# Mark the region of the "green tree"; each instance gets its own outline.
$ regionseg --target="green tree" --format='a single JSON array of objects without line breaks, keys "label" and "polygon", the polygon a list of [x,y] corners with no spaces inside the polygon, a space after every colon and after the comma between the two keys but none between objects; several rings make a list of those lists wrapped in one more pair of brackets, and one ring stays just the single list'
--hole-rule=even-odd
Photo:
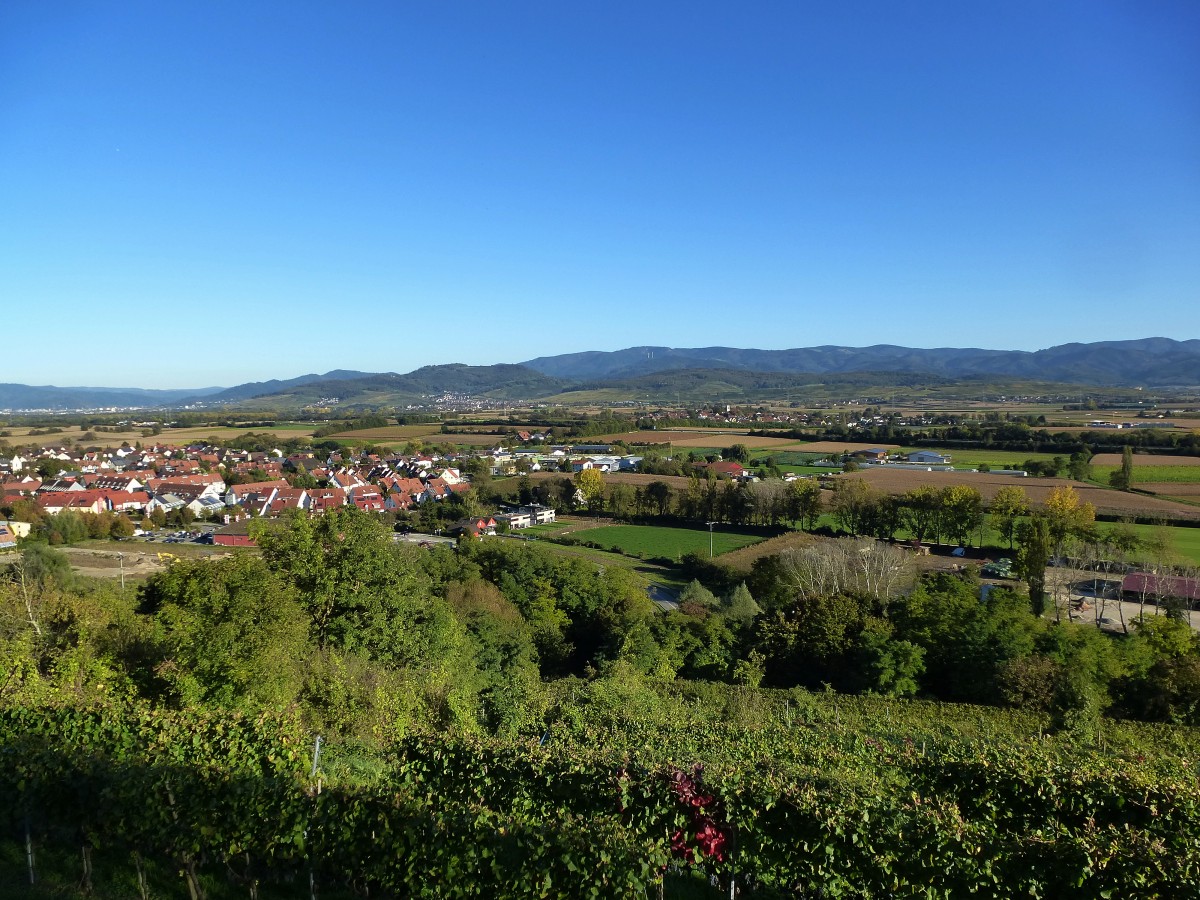
[{"label": "green tree", "polygon": [[918,543],[925,543],[927,538],[938,538],[940,529],[940,504],[937,490],[930,485],[921,485],[904,493],[901,498],[901,508],[906,526]]},{"label": "green tree", "polygon": [[797,523],[803,530],[813,530],[823,510],[822,494],[820,484],[814,479],[798,479],[788,483],[785,493],[785,502],[788,518]]},{"label": "green tree", "polygon": [[437,657],[438,647],[447,640],[447,609],[432,596],[428,579],[414,562],[411,549],[393,544],[389,533],[377,518],[350,505],[311,519],[296,511],[280,523],[258,522],[251,528],[267,564],[295,588],[300,605],[308,615],[311,640],[321,650],[332,648],[358,653],[397,665],[406,665]]},{"label": "green tree", "polygon": [[659,516],[665,516],[669,512],[672,496],[672,492],[669,484],[662,481],[654,481],[645,487],[645,496]]},{"label": "green tree", "polygon": [[692,614],[703,614],[708,611],[715,611],[719,605],[717,597],[694,578],[679,594],[677,599],[681,609]]},{"label": "green tree", "polygon": [[729,597],[723,608],[726,618],[733,622],[741,624],[748,624],[762,612],[745,583],[741,582],[734,590]]},{"label": "green tree", "polygon": [[1134,482],[1133,448],[1127,444],[1123,449],[1121,468],[1111,473],[1109,479],[1110,485],[1120,490],[1127,491],[1132,489]]},{"label": "green tree", "polygon": [[615,483],[609,488],[608,499],[608,504],[611,514],[616,518],[624,518],[630,515],[634,507],[634,500],[633,491],[627,483]]},{"label": "green tree", "polygon": [[1069,474],[1072,479],[1078,481],[1086,481],[1091,478],[1092,472],[1091,460],[1092,456],[1091,450],[1085,447],[1080,450],[1072,453],[1069,463]]},{"label": "green tree", "polygon": [[965,546],[970,543],[971,536],[982,523],[983,515],[983,501],[980,492],[975,488],[968,485],[957,484],[948,486],[940,492],[939,498],[941,506],[944,531],[953,543]]},{"label": "green tree", "polygon": [[128,515],[122,514],[113,517],[111,523],[109,530],[110,536],[115,539],[120,538],[122,539],[132,537],[135,531],[135,525]]},{"label": "green tree", "polygon": [[993,498],[989,509],[991,524],[1008,543],[1010,549],[1014,548],[1014,543],[1017,532],[1017,526],[1022,517],[1029,515],[1030,507],[1024,488],[1017,486],[1006,486],[999,489]]},{"label": "green tree", "polygon": [[447,599],[458,620],[464,624],[469,637],[477,680],[475,688],[479,697],[481,722],[493,732],[511,733],[521,726],[536,706],[541,689],[534,645],[529,627],[516,605],[509,601],[498,588],[487,581],[478,578],[465,582],[453,582],[447,586]]},{"label": "green tree", "polygon": [[886,619],[870,618],[866,622],[859,638],[857,652],[862,687],[869,692],[893,696],[908,696],[918,692],[920,676],[924,673],[924,649],[910,641],[894,639],[894,628]]},{"label": "green tree", "polygon": [[1017,558],[1016,571],[1028,584],[1031,611],[1036,616],[1041,616],[1045,611],[1045,603],[1046,571],[1052,551],[1052,542],[1051,523],[1045,515],[1035,514],[1031,519],[1021,522],[1017,531],[1020,547]]},{"label": "green tree", "polygon": [[746,445],[738,443],[723,449],[721,453],[723,459],[734,461],[744,465],[748,463],[750,459],[750,453]]},{"label": "green tree", "polygon": [[865,534],[874,508],[880,497],[865,480],[858,478],[843,478],[836,482],[831,505],[831,510],[839,526],[852,535]]},{"label": "green tree", "polygon": [[281,582],[263,561],[247,554],[220,560],[179,561],[151,577],[139,591],[142,611],[153,615],[158,643],[165,662],[160,668],[183,701],[234,705],[247,702],[280,707],[293,701],[300,690],[300,669],[307,652],[307,622],[287,584]]}]

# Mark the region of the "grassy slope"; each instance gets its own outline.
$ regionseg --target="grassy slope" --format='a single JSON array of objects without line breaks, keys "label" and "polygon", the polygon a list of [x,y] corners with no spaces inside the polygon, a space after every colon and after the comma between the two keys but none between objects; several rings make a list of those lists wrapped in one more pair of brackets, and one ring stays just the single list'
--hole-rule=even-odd
[{"label": "grassy slope", "polygon": [[[710,532],[706,529],[699,529],[630,525],[612,525],[573,532],[572,537],[619,549],[627,553],[640,554],[649,557],[678,558],[687,553],[696,553],[704,557],[708,554]],[[724,530],[724,526],[713,530],[712,535],[713,556],[717,556],[763,540],[761,536]]]}]

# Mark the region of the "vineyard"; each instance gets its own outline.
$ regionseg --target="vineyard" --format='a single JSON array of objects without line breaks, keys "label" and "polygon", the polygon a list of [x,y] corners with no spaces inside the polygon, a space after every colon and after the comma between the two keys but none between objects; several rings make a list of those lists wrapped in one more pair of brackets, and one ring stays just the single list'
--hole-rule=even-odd
[{"label": "vineyard", "polygon": [[1184,897],[1200,893],[1200,788],[1196,783],[1197,737],[1188,729],[1106,724],[1101,732],[1049,734],[1038,715],[939,704],[726,689],[722,715],[686,714],[714,697],[678,698],[647,718],[601,711],[595,683],[565,691],[535,734],[505,740],[470,734],[411,732],[369,757],[349,746],[333,746],[314,761],[315,741],[287,717],[168,712],[132,706],[6,710],[0,717],[5,865],[0,887],[8,897],[26,889],[42,858],[74,856],[79,887],[107,896],[145,897],[166,893],[205,897],[623,897],[668,896],[712,882],[715,896],[775,897]]}]

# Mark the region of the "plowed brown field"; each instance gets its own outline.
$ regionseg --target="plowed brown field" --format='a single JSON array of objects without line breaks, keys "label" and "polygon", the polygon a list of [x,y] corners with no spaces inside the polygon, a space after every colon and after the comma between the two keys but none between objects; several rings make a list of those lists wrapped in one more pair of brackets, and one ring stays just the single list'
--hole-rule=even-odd
[{"label": "plowed brown field", "polygon": [[[1170,466],[1200,466],[1200,457],[1188,456],[1160,455],[1139,454],[1134,453],[1133,460],[1135,467]],[[1122,455],[1118,453],[1101,453],[1092,457],[1091,463],[1096,466],[1122,466]]]},{"label": "plowed brown field", "polygon": [[1200,519],[1200,508],[1142,495],[1106,489],[1058,478],[1038,478],[995,475],[987,473],[913,471],[881,468],[864,470],[835,477],[863,479],[875,487],[890,494],[900,494],[925,483],[939,489],[953,484],[964,484],[977,488],[986,500],[990,500],[1001,487],[1015,486],[1024,489],[1030,501],[1036,504],[1043,503],[1053,488],[1070,485],[1077,491],[1081,500],[1093,504],[1098,512],[1119,516],[1160,517],[1175,519]]},{"label": "plowed brown field", "polygon": [[1145,482],[1137,482],[1135,486],[1137,490],[1145,490],[1160,495],[1172,497],[1179,497],[1200,498],[1200,483],[1194,482]]}]

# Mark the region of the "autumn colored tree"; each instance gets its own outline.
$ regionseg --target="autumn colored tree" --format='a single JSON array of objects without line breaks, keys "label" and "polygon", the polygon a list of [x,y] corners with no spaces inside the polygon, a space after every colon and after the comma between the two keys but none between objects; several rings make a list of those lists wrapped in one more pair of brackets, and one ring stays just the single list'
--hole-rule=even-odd
[{"label": "autumn colored tree", "polygon": [[575,477],[575,483],[585,503],[590,511],[597,512],[602,508],[604,496],[604,480],[602,472],[595,467],[582,469]]}]

